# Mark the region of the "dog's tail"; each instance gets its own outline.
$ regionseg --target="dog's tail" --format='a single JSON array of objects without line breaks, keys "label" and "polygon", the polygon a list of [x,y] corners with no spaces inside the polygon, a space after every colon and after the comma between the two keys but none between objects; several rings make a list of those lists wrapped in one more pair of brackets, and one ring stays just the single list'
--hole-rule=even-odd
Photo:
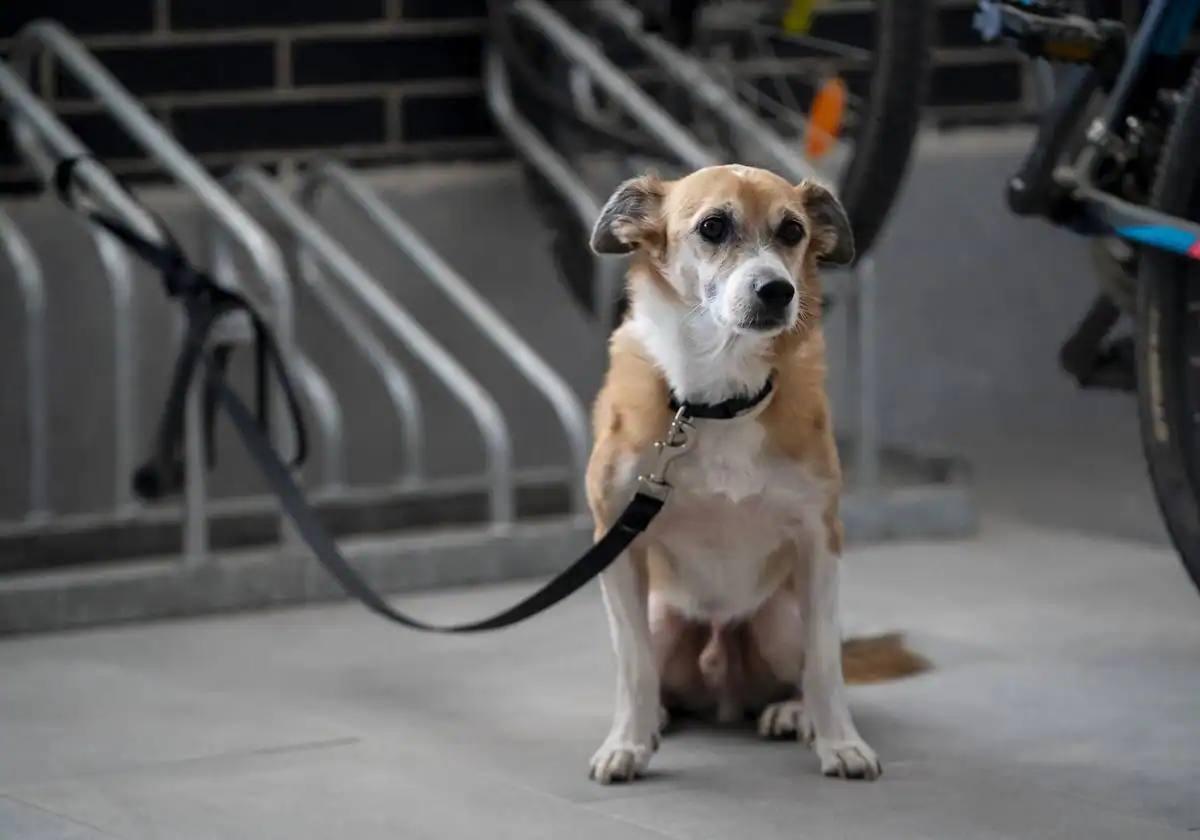
[{"label": "dog's tail", "polygon": [[877,635],[856,637],[844,639],[842,649],[842,659],[845,681],[849,684],[875,683],[899,679],[917,674],[929,669],[932,665],[929,661],[908,647],[902,633],[888,633]]}]

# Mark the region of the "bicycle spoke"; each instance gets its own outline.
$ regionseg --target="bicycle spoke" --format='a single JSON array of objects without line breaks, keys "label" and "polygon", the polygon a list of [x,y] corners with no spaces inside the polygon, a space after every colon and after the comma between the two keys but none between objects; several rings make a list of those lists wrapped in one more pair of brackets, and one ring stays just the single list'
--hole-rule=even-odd
[{"label": "bicycle spoke", "polygon": [[812,49],[827,54],[849,59],[856,61],[869,63],[872,59],[872,51],[863,48],[809,34],[791,33],[776,27],[765,24],[750,24],[748,28],[753,31],[781,41]]}]

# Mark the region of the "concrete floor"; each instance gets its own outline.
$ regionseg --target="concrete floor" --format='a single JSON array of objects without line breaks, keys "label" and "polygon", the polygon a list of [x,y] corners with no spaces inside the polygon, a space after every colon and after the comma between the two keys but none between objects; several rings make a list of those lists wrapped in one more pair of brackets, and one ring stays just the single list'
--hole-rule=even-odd
[{"label": "concrete floor", "polygon": [[[668,737],[646,780],[603,789],[585,778],[586,760],[607,729],[611,694],[611,658],[597,591],[590,589],[542,618],[507,632],[466,638],[428,637],[396,630],[354,606],[340,605],[0,641],[0,836],[6,840],[119,838],[453,838],[464,837],[875,838],[1195,838],[1200,822],[1200,599],[1168,550],[992,518],[978,541],[862,547],[850,553],[845,601],[851,629],[903,629],[937,667],[927,674],[896,683],[852,688],[851,701],[861,729],[885,760],[885,776],[875,784],[824,779],[809,751],[795,744],[759,742],[750,731],[691,726]],[[479,615],[527,590],[527,583],[407,598],[414,610],[446,619]]]},{"label": "concrete floor", "polygon": [[[586,761],[607,729],[612,691],[611,657],[597,593],[592,589],[529,625],[474,639],[427,638],[399,631],[348,605],[0,640],[0,840],[120,838],[407,838],[612,836],[690,838],[1123,838],[1196,837],[1200,829],[1200,600],[1166,545],[1139,454],[1133,401],[1126,395],[1078,391],[1056,368],[1056,349],[1095,289],[1082,247],[1064,233],[1005,214],[1002,185],[1028,141],[1027,132],[927,137],[898,211],[879,250],[883,421],[889,441],[962,453],[972,463],[985,522],[982,537],[970,542],[857,547],[850,552],[845,603],[853,630],[904,629],[937,667],[919,678],[850,691],[860,728],[885,759],[885,777],[873,786],[822,779],[812,755],[796,745],[760,743],[750,732],[692,727],[670,737],[652,765],[652,776],[635,786],[602,789],[586,780]],[[406,598],[417,610],[446,619],[479,615],[529,589],[525,584]],[[544,287],[530,283],[520,297],[498,282],[484,285],[514,318]],[[530,339],[561,347],[574,322],[543,318]],[[572,381],[588,394],[599,357],[570,354]],[[446,251],[473,278],[485,249]],[[442,217],[426,213],[430,237],[451,235]],[[492,195],[505,200],[513,173],[499,172]]]}]

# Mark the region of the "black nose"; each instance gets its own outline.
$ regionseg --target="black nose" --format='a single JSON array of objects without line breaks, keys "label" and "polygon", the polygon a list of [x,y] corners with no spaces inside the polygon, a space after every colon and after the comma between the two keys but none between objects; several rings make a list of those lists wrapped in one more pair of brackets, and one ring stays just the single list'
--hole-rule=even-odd
[{"label": "black nose", "polygon": [[781,309],[789,303],[795,294],[795,290],[792,284],[785,280],[776,279],[759,284],[756,288],[756,295],[764,305],[773,309]]}]

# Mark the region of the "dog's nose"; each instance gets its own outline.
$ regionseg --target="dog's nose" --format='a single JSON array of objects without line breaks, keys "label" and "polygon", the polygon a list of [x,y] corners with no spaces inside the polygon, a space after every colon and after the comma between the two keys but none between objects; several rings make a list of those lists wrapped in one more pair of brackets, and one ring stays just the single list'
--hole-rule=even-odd
[{"label": "dog's nose", "polygon": [[795,290],[792,284],[786,280],[778,279],[758,283],[755,289],[756,294],[761,303],[772,309],[782,309],[791,301],[795,294]]}]

